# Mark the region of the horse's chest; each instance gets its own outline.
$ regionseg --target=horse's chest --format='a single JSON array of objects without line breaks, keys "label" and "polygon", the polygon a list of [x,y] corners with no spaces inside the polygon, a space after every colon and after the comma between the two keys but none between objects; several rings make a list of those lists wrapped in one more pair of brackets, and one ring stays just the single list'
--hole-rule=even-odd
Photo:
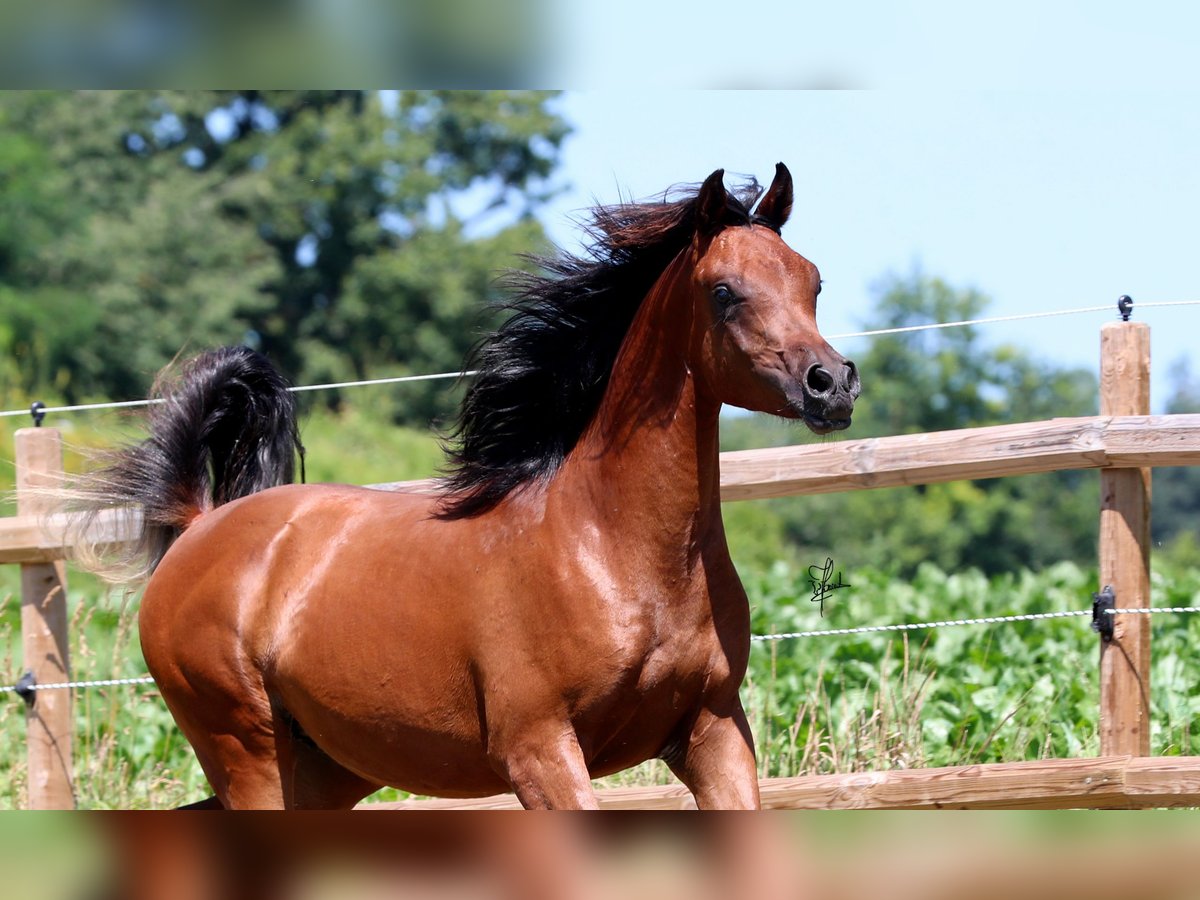
[{"label": "horse's chest", "polygon": [[624,645],[613,644],[607,651],[622,661],[618,668],[607,673],[594,667],[581,677],[590,682],[578,696],[585,699],[576,710],[575,727],[587,754],[599,770],[618,768],[655,755],[697,713],[710,693],[737,690],[733,680],[740,678],[739,661],[730,659],[711,621],[689,621],[684,617],[665,616]]},{"label": "horse's chest", "polygon": [[[684,708],[708,690],[727,688],[731,679],[740,679],[745,661],[744,631],[748,632],[748,615],[737,615],[738,610],[745,608],[744,600],[738,604],[737,584],[715,596],[709,591],[712,580],[699,573],[691,578],[664,584],[643,585],[640,591],[629,591],[627,604],[610,617],[616,623],[611,630],[601,628],[598,638],[600,645],[591,649],[592,659],[620,659],[620,669],[610,681],[621,702],[643,704],[651,700],[656,708],[666,701]],[[604,670],[590,667],[584,670],[603,680]]]}]

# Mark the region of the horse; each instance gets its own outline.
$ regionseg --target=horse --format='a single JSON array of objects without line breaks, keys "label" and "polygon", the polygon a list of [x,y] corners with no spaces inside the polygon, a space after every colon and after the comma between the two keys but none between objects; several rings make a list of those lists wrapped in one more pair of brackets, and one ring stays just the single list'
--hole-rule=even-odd
[{"label": "horse", "polygon": [[434,492],[423,495],[341,485],[291,484],[299,438],[293,393],[267,360],[247,347],[207,351],[160,387],[145,441],[127,448],[90,480],[89,509],[140,509],[137,556],[149,577],[138,614],[146,665],[215,792],[202,806],[230,808],[350,808],[382,786],[453,799],[513,792],[526,808],[595,808],[592,779],[659,757],[692,793],[699,808],[757,808],[760,803],[752,734],[739,695],[750,650],[749,604],[727,549],[719,497],[718,418],[723,403],[801,421],[818,435],[847,428],[861,387],[857,368],[821,338],[815,319],[820,273],[779,236],[793,204],[793,178],[781,162],[766,193],[754,183],[729,191],[719,168],[700,185],[649,202],[624,202],[592,209],[587,252],[542,259],[540,272],[519,277],[506,322],[475,349],[476,372],[446,443],[450,461]]}]

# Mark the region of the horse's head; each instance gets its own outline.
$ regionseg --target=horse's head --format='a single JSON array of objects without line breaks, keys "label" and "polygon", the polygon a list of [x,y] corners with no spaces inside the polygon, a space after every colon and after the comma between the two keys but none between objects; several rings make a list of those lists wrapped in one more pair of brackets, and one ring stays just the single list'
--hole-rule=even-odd
[{"label": "horse's head", "polygon": [[849,427],[854,403],[861,390],[857,369],[822,338],[815,323],[816,303],[821,283],[817,267],[786,245],[778,233],[792,209],[792,178],[781,162],[771,185],[748,222],[743,208],[725,191],[722,169],[707,178],[698,195],[691,284],[696,321],[691,352],[693,369],[722,402],[749,409],[802,420],[819,435]]}]

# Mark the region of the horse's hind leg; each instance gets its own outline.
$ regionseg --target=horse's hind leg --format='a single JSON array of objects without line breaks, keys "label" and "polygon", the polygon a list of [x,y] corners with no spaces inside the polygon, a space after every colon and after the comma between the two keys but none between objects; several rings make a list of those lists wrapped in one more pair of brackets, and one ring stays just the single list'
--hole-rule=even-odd
[{"label": "horse's hind leg", "polygon": [[252,809],[321,808],[350,808],[379,787],[353,774],[324,754],[299,728],[281,704],[272,700],[265,685],[249,688],[241,680],[222,681],[177,681],[161,676],[159,688],[176,721],[190,743],[216,796],[198,804],[199,808]]},{"label": "horse's hind leg", "polygon": [[276,741],[276,754],[285,807],[291,809],[351,809],[361,800],[383,786],[365,780],[343,767],[322,751],[310,737],[304,733],[286,711],[277,706],[274,721]]},{"label": "horse's hind leg", "polygon": [[176,809],[189,811],[206,810],[222,810],[225,808],[218,797],[212,795],[202,800],[180,806]]},{"label": "horse's hind leg", "polygon": [[[216,794],[215,802],[228,809],[348,809],[381,786],[366,781],[333,761],[298,730],[286,712],[274,707],[269,721],[235,729],[226,724],[223,728],[188,727],[193,723],[181,723]],[[206,808],[216,808],[207,801],[202,801]]]},{"label": "horse's hind leg", "polygon": [[160,690],[176,722],[191,745],[216,797],[202,802],[200,808],[214,808],[237,809],[281,809],[286,805],[277,758],[275,714],[263,688],[250,689],[239,679],[224,679],[225,670],[203,679],[194,674],[191,681],[172,678],[169,670],[158,677]]},{"label": "horse's hind leg", "polygon": [[[265,728],[208,727],[180,720],[177,715],[177,720],[190,742],[216,796],[215,800],[225,809],[285,809],[285,799],[281,781],[273,734]],[[210,801],[202,801],[201,808],[215,808]]]}]

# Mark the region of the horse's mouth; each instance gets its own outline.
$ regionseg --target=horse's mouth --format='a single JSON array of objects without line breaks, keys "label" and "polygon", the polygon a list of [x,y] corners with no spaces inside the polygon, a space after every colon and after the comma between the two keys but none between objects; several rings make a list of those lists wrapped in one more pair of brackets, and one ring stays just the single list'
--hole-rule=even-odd
[{"label": "horse's mouth", "polygon": [[[852,421],[852,404],[836,404],[829,406],[817,403],[805,403],[803,398],[794,398],[789,403],[790,411],[793,417],[801,420],[814,434],[823,435],[849,428]],[[820,407],[819,411],[811,407]]]},{"label": "horse's mouth", "polygon": [[851,416],[829,418],[804,410],[801,417],[811,431],[819,435],[824,435],[836,431],[844,430],[851,426]]}]

